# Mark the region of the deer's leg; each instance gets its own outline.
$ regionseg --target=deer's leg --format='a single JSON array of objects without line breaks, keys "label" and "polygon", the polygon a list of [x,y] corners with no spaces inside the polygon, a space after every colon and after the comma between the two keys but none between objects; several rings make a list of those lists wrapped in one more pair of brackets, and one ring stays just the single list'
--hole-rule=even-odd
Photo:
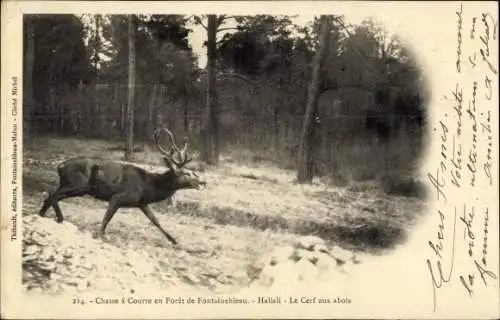
[{"label": "deer's leg", "polygon": [[59,201],[69,198],[83,196],[89,192],[89,187],[85,185],[86,186],[67,188],[61,188],[59,189],[47,198],[40,212],[41,214],[47,202],[52,206],[56,214],[56,220],[58,223],[62,223],[64,219],[60,208],[58,204]]},{"label": "deer's leg", "polygon": [[100,237],[104,239],[105,233],[105,231],[107,226],[114,215],[119,208],[119,207],[116,202],[112,199],[111,199],[102,222],[100,233]]},{"label": "deer's leg", "polygon": [[47,211],[51,205],[51,195],[50,191],[45,199],[44,198],[43,204],[40,210],[39,211],[39,216],[44,217],[45,217]]},{"label": "deer's leg", "polygon": [[177,241],[167,232],[162,228],[153,212],[151,210],[148,206],[144,206],[140,207],[141,210],[157,228],[167,237],[167,239],[175,245],[177,244]]},{"label": "deer's leg", "polygon": [[100,233],[101,238],[104,238],[106,228],[112,218],[118,209],[122,207],[126,207],[138,202],[136,193],[119,193],[112,196],[108,203],[108,207],[103,220],[101,228]]}]

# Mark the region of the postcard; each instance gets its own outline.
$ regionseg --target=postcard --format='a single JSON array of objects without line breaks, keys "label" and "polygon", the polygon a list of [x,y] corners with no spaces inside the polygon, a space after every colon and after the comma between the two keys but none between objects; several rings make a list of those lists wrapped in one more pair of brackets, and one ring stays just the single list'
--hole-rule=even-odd
[{"label": "postcard", "polygon": [[2,1],[1,206],[1,317],[8,319],[122,319],[305,318],[490,319],[500,317],[499,281],[498,82],[498,8],[494,2],[346,1]]}]

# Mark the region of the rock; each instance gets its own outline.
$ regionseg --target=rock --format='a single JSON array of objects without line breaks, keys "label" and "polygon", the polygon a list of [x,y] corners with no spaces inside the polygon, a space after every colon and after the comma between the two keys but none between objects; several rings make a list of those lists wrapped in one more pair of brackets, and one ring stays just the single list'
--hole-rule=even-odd
[{"label": "rock", "polygon": [[257,279],[262,271],[266,265],[265,264],[261,262],[256,262],[258,263],[254,263],[247,266],[247,274],[250,279]]},{"label": "rock", "polygon": [[90,284],[87,280],[83,279],[69,279],[65,281],[65,284],[69,286],[73,286],[76,290],[81,291],[79,292],[86,290],[87,288]]},{"label": "rock", "polygon": [[45,246],[49,245],[49,241],[43,237],[43,236],[38,233],[35,233],[32,240],[33,240],[33,244],[34,243],[41,246]]},{"label": "rock", "polygon": [[336,259],[335,259],[329,255],[324,253],[321,253],[317,255],[318,261],[317,259],[316,266],[321,270],[333,270],[337,267],[337,263]]},{"label": "rock", "polygon": [[230,284],[232,282],[228,277],[221,273],[222,274],[220,274],[215,278],[219,283],[224,284]]},{"label": "rock", "polygon": [[[31,245],[29,246],[25,246],[23,252],[23,256],[30,256],[39,253],[40,249],[36,246],[35,245]],[[23,258],[24,260],[24,257]]]},{"label": "rock", "polygon": [[48,261],[40,261],[40,263],[38,265],[39,268],[46,271],[51,271],[55,270],[56,266],[56,264],[52,262]]},{"label": "rock", "polygon": [[42,288],[38,287],[31,287],[29,291],[30,293],[35,295],[39,295],[43,294],[43,292]]},{"label": "rock", "polygon": [[194,285],[198,285],[200,282],[200,281],[197,277],[192,274],[191,274],[188,273],[183,275],[183,279],[187,282]]},{"label": "rock", "polygon": [[71,232],[75,232],[73,233],[79,232],[78,227],[72,223],[70,223],[66,221],[64,222],[63,222],[65,229],[64,231],[69,232],[67,231]]},{"label": "rock", "polygon": [[330,255],[336,259],[339,264],[343,264],[347,262],[352,259],[353,255],[354,257],[353,253],[338,246],[334,246],[330,251]]},{"label": "rock", "polygon": [[90,285],[88,281],[84,280],[85,281],[79,281],[77,286],[77,290],[79,291],[83,291],[87,289],[89,285]]},{"label": "rock", "polygon": [[306,236],[299,238],[295,244],[295,247],[311,251],[313,250],[314,246],[322,244],[325,245],[325,244],[324,240],[316,236]]},{"label": "rock", "polygon": [[335,267],[327,269],[320,269],[319,272],[317,280],[325,282],[335,280],[346,280],[346,279],[348,275],[343,266],[335,266]]},{"label": "rock", "polygon": [[261,286],[266,287],[270,287],[274,282],[274,276],[273,269],[277,267],[268,265],[262,271],[259,275],[256,282]]},{"label": "rock", "polygon": [[351,260],[353,264],[358,264],[362,262],[356,254],[354,254]]},{"label": "rock", "polygon": [[209,285],[213,288],[215,288],[220,284],[213,278],[208,278],[207,281]]},{"label": "rock", "polygon": [[299,280],[309,282],[316,281],[319,274],[319,271],[310,261],[305,259],[302,259],[296,262],[295,266],[299,274]]},{"label": "rock", "polygon": [[54,250],[49,247],[45,247],[41,252],[39,258],[40,260],[49,261],[53,261],[53,258]]},{"label": "rock", "polygon": [[58,280],[62,279],[62,276],[60,274],[53,272],[50,275],[50,279],[53,280]]},{"label": "rock", "polygon": [[94,267],[92,263],[85,261],[80,263],[80,267],[87,270],[93,270]]},{"label": "rock", "polygon": [[276,286],[288,286],[298,281],[300,276],[299,272],[300,270],[293,261],[290,260],[279,264],[275,266],[268,266],[262,273],[271,278],[273,287]]},{"label": "rock", "polygon": [[64,257],[60,254],[55,254],[53,257],[55,262],[58,263],[62,263],[64,261]]},{"label": "rock", "polygon": [[313,251],[317,252],[328,253],[329,251],[327,246],[323,243],[319,243],[315,245],[314,244]]},{"label": "rock", "polygon": [[269,264],[274,265],[278,263],[284,262],[288,260],[293,256],[294,252],[295,249],[293,247],[288,245],[289,246],[284,246],[276,247],[270,255]]},{"label": "rock", "polygon": [[309,251],[302,249],[296,249],[293,255],[293,260],[295,261],[299,261],[303,259],[305,259],[314,264],[317,262],[317,253],[315,252]]},{"label": "rock", "polygon": [[23,262],[31,261],[33,260],[37,260],[39,258],[38,255],[34,254],[30,255],[23,256]]},{"label": "rock", "polygon": [[62,291],[66,293],[72,294],[76,294],[77,292],[76,287],[74,286],[69,285],[64,283],[63,282],[60,286],[61,290]]}]

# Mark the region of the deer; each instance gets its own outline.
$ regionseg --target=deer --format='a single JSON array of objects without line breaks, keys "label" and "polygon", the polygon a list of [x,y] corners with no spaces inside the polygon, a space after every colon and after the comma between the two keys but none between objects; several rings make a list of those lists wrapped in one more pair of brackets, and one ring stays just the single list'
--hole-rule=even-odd
[{"label": "deer", "polygon": [[[161,173],[154,173],[131,164],[99,158],[80,156],[68,159],[58,165],[59,186],[55,192],[48,193],[39,212],[39,216],[44,217],[51,206],[54,210],[56,215],[55,222],[62,223],[64,218],[58,202],[68,198],[88,196],[108,203],[100,230],[96,237],[106,240],[105,233],[106,228],[116,212],[121,208],[139,208],[146,216],[166,237],[173,245],[179,244],[160,224],[155,215],[149,207],[150,204],[169,199],[179,190],[186,189],[202,189],[206,186],[206,182],[201,180],[196,172],[185,167],[192,159],[185,154],[188,146],[187,140],[181,150],[177,147],[173,134],[165,126],[160,129],[155,129],[153,136],[156,147],[162,155],[162,159],[168,170]],[[166,132],[172,145],[171,150],[166,150],[161,144],[159,139],[161,131]]]}]

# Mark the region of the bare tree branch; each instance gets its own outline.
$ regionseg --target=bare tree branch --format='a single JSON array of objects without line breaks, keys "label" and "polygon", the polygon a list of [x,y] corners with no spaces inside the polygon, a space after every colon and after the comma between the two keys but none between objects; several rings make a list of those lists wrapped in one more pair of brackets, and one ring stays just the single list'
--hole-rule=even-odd
[{"label": "bare tree branch", "polygon": [[183,19],[186,21],[192,20],[190,19],[195,19],[196,16],[194,15],[190,15],[186,17]]},{"label": "bare tree branch", "polygon": [[225,78],[234,78],[239,79],[243,81],[252,86],[252,93],[256,91],[256,90],[259,86],[260,85],[249,78],[243,75],[235,73],[221,73],[216,76],[217,80],[222,80]]},{"label": "bare tree branch", "polygon": [[[333,18],[344,30],[351,38],[353,35],[348,29],[343,20],[342,17],[336,16],[333,17]],[[367,60],[370,60],[370,56],[369,58],[365,53],[360,50],[358,49],[360,48],[353,47],[356,53]],[[370,67],[371,66],[366,65],[365,67],[371,72],[375,74],[379,74],[381,72],[377,72]]]},{"label": "bare tree branch", "polygon": [[200,17],[198,16],[193,16],[194,20],[204,28],[204,29],[208,31],[208,29],[206,25],[204,24],[203,23]]},{"label": "bare tree branch", "polygon": [[371,92],[374,90],[371,87],[360,83],[355,83],[351,84],[342,84],[344,85],[334,84],[336,85],[322,87],[319,92],[319,96],[327,92],[331,91],[335,91],[340,89],[351,88],[361,89],[362,90]]},{"label": "bare tree branch", "polygon": [[217,17],[216,24],[216,28],[217,28],[223,23],[226,18],[226,16],[224,15],[220,15]]},{"label": "bare tree branch", "polygon": [[221,28],[216,31],[217,33],[221,31],[232,30],[240,30],[236,27],[228,27],[224,28]]},{"label": "bare tree branch", "polygon": [[226,15],[225,17],[224,15],[224,20],[236,18],[240,17],[242,16],[232,15],[230,16]]}]

